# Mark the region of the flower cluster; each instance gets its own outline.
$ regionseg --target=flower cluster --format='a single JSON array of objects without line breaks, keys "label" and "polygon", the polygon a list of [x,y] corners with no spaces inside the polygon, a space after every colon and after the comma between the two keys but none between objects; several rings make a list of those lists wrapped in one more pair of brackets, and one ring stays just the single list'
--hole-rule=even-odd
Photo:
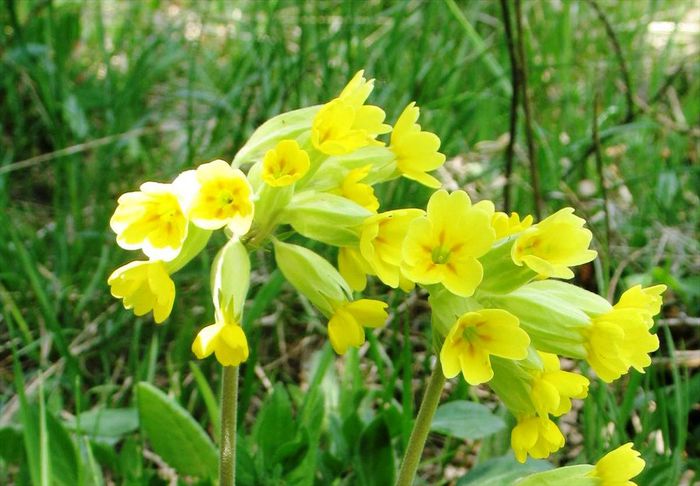
[{"label": "flower cluster", "polygon": [[[241,322],[249,283],[250,251],[272,242],[278,267],[289,282],[328,318],[328,333],[333,349],[340,354],[365,342],[365,329],[383,325],[387,319],[386,304],[377,300],[353,299],[353,289],[364,289],[366,274],[379,275],[396,287],[410,288],[408,281],[399,270],[400,240],[409,222],[424,212],[416,209],[377,214],[380,206],[373,186],[402,176],[434,188],[440,183],[428,173],[441,165],[446,158],[438,152],[440,142],[438,136],[421,130],[417,122],[419,110],[413,102],[407,106],[393,128],[386,123],[383,109],[365,103],[373,89],[373,80],[368,81],[360,70],[336,98],[323,105],[293,111],[274,117],[256,130],[230,163],[217,160],[179,174],[170,184],[147,182],[138,191],[122,194],[110,223],[122,248],[142,251],[149,260],[131,262],[113,272],[108,281],[112,293],[139,317],[152,311],[157,324],[169,317],[175,298],[175,285],[170,276],[194,258],[207,244],[213,231],[224,229],[229,241],[219,251],[212,267],[212,298],[216,321],[200,330],[191,349],[199,359],[213,354],[223,366],[237,365],[246,360],[250,350]],[[307,247],[309,239],[338,247],[340,272],[321,256]],[[299,243],[277,238],[281,226],[291,227]],[[378,138],[391,132],[385,142]]]},{"label": "flower cluster", "polygon": [[[333,101],[276,116],[258,128],[230,163],[218,160],[180,174],[169,184],[147,182],[138,191],[122,195],[111,222],[119,245],[128,250],[142,250],[148,260],[128,263],[108,277],[112,293],[138,316],[152,311],[156,322],[164,322],[173,307],[175,287],[170,276],[204,249],[212,232],[223,228],[228,238],[212,265],[212,296],[216,322],[201,329],[191,349],[199,359],[213,354],[224,366],[237,365],[248,358],[248,343],[241,324],[249,282],[250,252],[271,242],[278,267],[288,282],[328,319],[328,337],[338,355],[365,342],[365,328],[381,327],[387,319],[386,303],[354,298],[353,291],[364,291],[369,277],[375,277],[389,287],[409,291],[418,285],[428,291],[435,340],[443,373],[450,379],[460,374],[471,385],[488,384],[518,420],[510,438],[517,460],[546,457],[564,445],[564,438],[555,421],[588,393],[588,378],[562,368],[560,357],[585,360],[600,378],[609,383],[634,368],[641,371],[650,364],[649,353],[658,348],[658,339],[651,331],[653,316],[660,311],[663,286],[629,288],[614,306],[598,296],[564,281],[574,277],[572,267],[595,260],[596,252],[588,248],[593,236],[572,208],[565,208],[535,224],[532,217],[498,212],[491,201],[473,202],[465,191],[435,191],[425,208],[407,208],[382,211],[374,186],[402,176],[436,190],[441,184],[430,172],[444,164],[439,138],[418,126],[419,108],[410,102],[391,128],[382,109],[366,103],[375,85],[359,71]],[[310,239],[337,248],[337,268],[309,247]],[[601,465],[600,478],[609,468]]]}]

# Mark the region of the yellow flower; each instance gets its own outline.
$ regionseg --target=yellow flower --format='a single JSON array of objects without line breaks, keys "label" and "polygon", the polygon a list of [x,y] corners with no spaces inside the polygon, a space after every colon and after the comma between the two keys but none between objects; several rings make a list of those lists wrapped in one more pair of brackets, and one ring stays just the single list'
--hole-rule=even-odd
[{"label": "yellow flower", "polygon": [[375,214],[379,207],[379,202],[375,195],[372,187],[368,184],[360,182],[367,177],[372,167],[371,164],[363,167],[354,169],[348,172],[341,183],[340,188],[334,192],[356,203],[371,212]]},{"label": "yellow flower", "polygon": [[146,182],[140,186],[140,191],[125,193],[118,200],[118,206],[110,221],[110,226],[117,235],[117,243],[123,248],[129,250],[142,249],[149,258],[164,260],[171,260],[178,254],[187,235],[187,228],[188,224],[172,185],[152,182]]},{"label": "yellow flower", "polygon": [[441,190],[434,193],[428,203],[426,216],[416,218],[410,223],[402,249],[403,262],[402,269],[407,278],[417,283],[428,285],[442,283],[450,292],[463,297],[470,297],[483,278],[483,268],[477,259],[488,251],[495,240],[495,233],[491,226],[491,214],[486,210],[472,205],[468,195],[462,191],[456,191],[448,195],[447,191]]},{"label": "yellow flower", "polygon": [[589,477],[600,479],[600,486],[636,486],[636,483],[629,480],[641,473],[645,466],[645,461],[640,457],[640,453],[632,448],[633,444],[631,442],[623,445],[612,451],[607,454],[597,462],[593,470],[589,473]]},{"label": "yellow flower", "polygon": [[440,358],[444,374],[448,378],[454,377],[461,371],[465,380],[472,385],[476,385],[487,382],[493,377],[490,355],[517,360],[527,357],[530,340],[526,332],[520,329],[518,319],[510,313],[500,309],[483,309],[478,311],[465,313],[456,321],[446,338],[440,353]]},{"label": "yellow flower", "polygon": [[587,396],[589,381],[584,376],[574,373],[561,370],[558,356],[554,354],[538,352],[543,364],[543,369],[533,372],[533,381],[530,394],[534,406],[539,416],[545,418],[549,414],[560,416],[568,412],[571,408],[571,398],[583,399]]},{"label": "yellow flower", "polygon": [[512,212],[509,217],[505,212],[495,212],[492,218],[492,225],[496,233],[496,238],[497,240],[523,231],[532,225],[533,218],[530,214],[521,220],[519,214],[515,212]]},{"label": "yellow flower", "polygon": [[383,283],[393,288],[402,287],[407,283],[411,286],[410,282],[402,275],[401,268],[403,242],[411,222],[417,218],[425,214],[423,210],[410,208],[384,212],[368,218],[363,222],[360,239],[360,247],[361,255],[370,267]]},{"label": "yellow flower", "polygon": [[107,280],[113,297],[123,299],[123,304],[126,309],[133,309],[135,315],[140,316],[152,311],[156,323],[162,323],[169,315],[173,306],[175,295],[175,287],[163,262],[157,261],[134,261],[123,266],[114,271]]},{"label": "yellow flower", "polygon": [[365,340],[364,327],[376,328],[384,324],[388,316],[386,310],[387,304],[376,300],[362,299],[352,302],[347,302],[336,306],[328,324],[328,332],[331,344],[336,353],[343,355],[350,346],[357,347],[361,346]]},{"label": "yellow flower", "polygon": [[309,169],[310,163],[308,153],[300,148],[298,144],[295,140],[282,140],[274,148],[267,151],[263,160],[262,178],[269,186],[276,187],[286,186],[292,184],[304,176]]},{"label": "yellow flower", "polygon": [[365,289],[367,281],[366,275],[373,273],[368,264],[362,256],[359,249],[355,247],[340,247],[338,255],[338,269],[343,278],[353,290],[359,292]]},{"label": "yellow flower", "polygon": [[522,232],[512,247],[511,254],[514,263],[520,266],[524,264],[543,277],[568,279],[573,278],[574,274],[569,267],[592,261],[597,255],[596,251],[588,249],[592,236],[591,232],[583,227],[585,220],[573,215],[574,208],[564,208]]},{"label": "yellow flower", "polygon": [[659,341],[657,336],[648,331],[653,324],[653,316],[661,310],[661,294],[666,288],[663,284],[645,289],[636,286],[624,292],[619,301],[609,312],[593,317],[589,328],[585,329],[584,334],[586,340],[584,344],[587,354],[587,361],[602,380],[610,382],[618,378],[632,366],[641,372],[652,362],[648,354],[658,349]]},{"label": "yellow flower", "polygon": [[192,350],[198,359],[203,359],[214,353],[218,362],[224,366],[237,366],[241,363],[247,360],[249,353],[248,343],[244,332],[239,324],[234,322],[218,322],[201,329],[192,345]]},{"label": "yellow flower", "polygon": [[412,102],[404,110],[399,117],[392,131],[390,148],[395,154],[397,167],[400,173],[405,177],[432,188],[438,188],[442,185],[439,180],[426,173],[439,167],[445,162],[445,156],[438,152],[441,143],[439,137],[433,133],[422,131],[420,126],[416,123],[419,116],[419,108]]},{"label": "yellow flower", "polygon": [[191,170],[181,174],[174,182],[183,201],[183,207],[187,208],[187,214],[194,224],[203,229],[214,230],[227,226],[232,232],[240,237],[247,233],[252,222],[254,209],[253,202],[253,190],[243,172],[233,168],[223,160],[218,160],[200,165],[195,171]]},{"label": "yellow flower", "polygon": [[364,71],[359,71],[348,84],[338,97],[323,106],[315,116],[312,124],[311,139],[315,148],[326,155],[339,155],[346,154],[365,146],[372,145],[383,145],[375,140],[377,135],[389,132],[391,128],[383,123],[386,114],[378,106],[363,105],[373,88],[373,80],[367,81],[363,76]]},{"label": "yellow flower", "polygon": [[528,454],[532,457],[537,459],[541,459],[545,458],[562,447],[565,443],[565,439],[556,424],[547,418],[542,418],[535,416],[527,416],[518,418],[518,423],[511,432],[511,446],[518,461],[524,463]]}]

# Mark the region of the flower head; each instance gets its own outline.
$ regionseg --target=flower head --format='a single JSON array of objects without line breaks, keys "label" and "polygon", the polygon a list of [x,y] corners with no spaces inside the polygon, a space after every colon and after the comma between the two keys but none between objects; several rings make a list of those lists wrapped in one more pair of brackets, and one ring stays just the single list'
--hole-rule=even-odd
[{"label": "flower head", "polygon": [[426,173],[440,167],[445,161],[445,156],[438,151],[441,143],[438,136],[430,132],[422,131],[420,126],[416,123],[419,116],[419,108],[412,102],[404,109],[392,130],[390,148],[395,154],[397,167],[400,173],[405,177],[432,188],[438,188],[442,185],[439,180]]},{"label": "flower head", "polygon": [[373,88],[373,80],[367,81],[363,76],[364,71],[359,71],[348,84],[338,97],[323,106],[315,116],[312,125],[311,137],[314,147],[321,152],[328,155],[343,155],[368,145],[382,145],[375,140],[377,135],[389,132],[391,127],[384,124],[385,112],[378,107],[364,104]]},{"label": "flower head", "polygon": [[560,416],[568,412],[571,408],[571,398],[581,399],[587,397],[589,380],[582,375],[561,370],[558,356],[548,353],[538,352],[543,364],[543,368],[533,372],[533,380],[530,394],[535,409],[540,417],[547,417],[549,413],[555,416]]},{"label": "flower head", "polygon": [[373,274],[373,272],[357,247],[340,247],[338,254],[338,269],[344,280],[347,282],[351,289],[358,292],[364,290],[366,286],[368,274]]},{"label": "flower head", "polygon": [[309,169],[310,163],[308,153],[300,148],[298,144],[295,140],[281,140],[274,148],[267,151],[263,160],[262,178],[269,186],[276,187],[286,186],[292,184],[304,176]]},{"label": "flower head", "polygon": [[362,225],[360,240],[360,251],[363,258],[381,281],[392,288],[403,287],[402,282],[408,281],[401,272],[402,250],[403,242],[411,222],[417,218],[425,214],[423,210],[410,208],[384,212],[367,218]]},{"label": "flower head", "polygon": [[192,345],[192,350],[198,359],[203,359],[214,353],[218,362],[224,366],[237,366],[241,363],[247,360],[249,353],[248,343],[244,332],[238,323],[230,322],[218,322],[201,329]]},{"label": "flower head", "polygon": [[379,207],[379,202],[374,193],[372,186],[361,181],[367,177],[371,169],[371,164],[366,166],[350,170],[341,183],[340,187],[337,192],[340,195],[351,200],[371,212],[375,214]]},{"label": "flower head", "polygon": [[495,239],[495,233],[491,226],[491,215],[487,210],[472,205],[468,195],[462,191],[456,191],[451,194],[441,190],[434,193],[428,203],[426,216],[418,217],[411,222],[402,248],[404,274],[412,281],[423,284],[434,284],[441,283],[452,293],[466,297],[471,296],[483,278],[483,268],[477,259],[489,250]]},{"label": "flower head", "polygon": [[641,473],[645,466],[645,461],[640,457],[640,453],[632,448],[633,444],[631,442],[623,445],[605,455],[596,464],[593,470],[589,473],[589,477],[600,479],[600,486],[635,486],[631,479]]},{"label": "flower head", "polygon": [[565,440],[557,425],[548,418],[543,418],[535,416],[519,417],[518,422],[511,432],[511,446],[518,461],[524,463],[528,454],[532,457],[538,459],[542,459],[561,448],[564,444]]},{"label": "flower head", "polygon": [[526,265],[542,276],[550,278],[573,278],[574,274],[569,267],[592,261],[597,255],[596,251],[588,249],[593,234],[583,227],[585,220],[573,215],[574,208],[564,208],[522,232],[512,247],[511,254],[513,261],[518,265]]},{"label": "flower head", "polygon": [[117,235],[117,243],[123,248],[129,250],[141,249],[150,258],[165,260],[171,260],[178,254],[187,235],[188,222],[181,208],[176,194],[172,185],[152,182],[146,182],[140,186],[140,191],[125,193],[118,200],[118,206],[110,221],[110,226]]},{"label": "flower head", "polygon": [[521,220],[519,214],[515,212],[511,212],[510,216],[503,212],[495,212],[492,218],[492,225],[496,233],[496,238],[497,240],[523,231],[532,225],[533,218],[530,214]]},{"label": "flower head", "polygon": [[365,341],[364,327],[376,328],[384,324],[388,316],[386,310],[387,304],[376,300],[362,299],[352,302],[347,302],[337,305],[328,323],[328,332],[331,344],[336,353],[343,355],[349,347],[360,347]]},{"label": "flower head", "polygon": [[607,382],[617,379],[631,367],[641,372],[652,362],[648,354],[659,348],[659,338],[648,330],[653,325],[653,316],[659,312],[661,304],[661,294],[665,289],[664,284],[645,289],[636,286],[624,292],[619,301],[609,312],[593,317],[589,328],[584,331],[587,360],[600,378]]},{"label": "flower head", "polygon": [[169,275],[164,262],[157,261],[134,261],[123,266],[114,271],[107,280],[113,297],[123,299],[123,304],[126,309],[133,309],[135,315],[140,316],[152,311],[156,323],[162,323],[169,315],[173,306],[175,295],[175,286]]},{"label": "flower head", "polygon": [[174,181],[182,197],[188,216],[194,224],[203,229],[215,230],[227,226],[239,237],[247,233],[252,222],[254,209],[252,188],[243,172],[232,167],[222,159],[200,165],[195,171],[190,170],[183,173]]},{"label": "flower head", "polygon": [[500,309],[483,309],[478,311],[465,313],[456,321],[446,338],[440,353],[440,358],[444,374],[448,378],[454,377],[461,371],[465,380],[472,385],[476,385],[487,382],[493,377],[493,371],[490,360],[490,355],[511,359],[523,359],[527,356],[530,340],[526,332],[520,329],[518,319],[510,313]]}]

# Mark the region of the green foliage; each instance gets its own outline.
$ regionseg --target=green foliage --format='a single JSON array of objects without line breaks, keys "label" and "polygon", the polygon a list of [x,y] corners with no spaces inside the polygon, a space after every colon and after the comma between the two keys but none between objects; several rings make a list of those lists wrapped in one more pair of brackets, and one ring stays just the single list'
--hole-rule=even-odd
[{"label": "green foliage", "polygon": [[505,427],[505,422],[491,412],[489,408],[481,404],[465,401],[452,401],[439,406],[434,415],[431,427],[432,431],[460,439],[467,440],[481,439],[497,432]]},{"label": "green foliage", "polygon": [[[509,64],[498,2],[382,1],[373,2],[301,1],[126,2],[6,0],[0,11],[0,360],[0,484],[38,484],[50,477],[63,484],[152,484],[183,464],[158,448],[143,423],[134,429],[137,383],[157,383],[173,400],[151,393],[152,403],[187,430],[197,421],[217,437],[219,368],[211,359],[192,366],[191,342],[199,328],[212,321],[207,271],[212,255],[203,254],[176,276],[177,298],[172,318],[162,327],[123,310],[109,295],[105,279],[128,257],[115,246],[107,224],[118,196],[147,180],[166,180],[183,170],[219,157],[230,161],[259,124],[282,111],[315,105],[331,98],[358,68],[377,79],[373,103],[385,106],[391,123],[410,100],[421,106],[421,126],[440,135],[449,163],[442,175],[452,187],[465,187],[477,198],[500,198],[509,115]],[[591,221],[596,247],[621,276],[611,279],[598,268],[580,283],[613,294],[638,281],[667,283],[667,316],[700,316],[697,254],[700,217],[697,121],[700,117],[700,70],[695,43],[680,27],[668,37],[651,28],[651,22],[689,22],[693,2],[600,2],[618,36],[637,99],[635,120],[625,123],[625,93],[619,87],[619,68],[605,30],[585,1],[524,2],[527,56],[538,163],[548,213],[571,204]],[[421,302],[370,284],[366,294],[391,302],[392,323],[368,336],[369,346],[336,362],[330,350],[311,354],[325,343],[323,321],[304,300],[295,299],[267,253],[260,252],[253,263],[250,297],[243,317],[252,355],[241,371],[239,483],[256,484],[273,477],[298,484],[358,484],[373,465],[358,445],[375,445],[383,467],[400,459],[429,368],[429,319]],[[555,462],[595,461],[613,447],[632,439],[648,464],[639,484],[673,485],[699,467],[697,411],[700,385],[686,351],[698,349],[698,327],[660,327],[662,346],[645,375],[635,373],[611,388],[594,383],[575,424],[583,436],[582,453],[573,458],[568,448]],[[484,465],[507,450],[507,430],[475,443],[432,435],[421,476],[431,485],[446,481],[446,466]],[[290,436],[263,439],[281,459],[277,466],[253,451],[268,408],[282,407],[294,419]],[[599,175],[589,151],[595,95],[613,237],[606,251]],[[533,210],[522,126],[518,126],[512,206],[522,214]],[[429,191],[398,180],[376,188],[386,209],[425,205]],[[192,433],[207,461],[186,465],[212,476],[214,447],[201,430]],[[454,381],[449,400],[473,402],[467,387]],[[263,386],[262,376],[274,383],[299,383],[300,387]]]}]

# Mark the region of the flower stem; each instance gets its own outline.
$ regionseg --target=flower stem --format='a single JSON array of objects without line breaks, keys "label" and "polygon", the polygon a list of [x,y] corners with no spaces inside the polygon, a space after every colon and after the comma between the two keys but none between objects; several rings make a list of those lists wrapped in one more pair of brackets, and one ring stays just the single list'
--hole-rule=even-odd
[{"label": "flower stem", "polygon": [[439,359],[438,359],[432,372],[412,431],[409,440],[408,446],[400,468],[396,486],[412,486],[420,461],[435,411],[439,402],[442,390],[445,383],[445,377]]},{"label": "flower stem", "polygon": [[237,418],[238,380],[239,368],[236,366],[223,366],[221,422],[220,466],[219,473],[219,486],[235,486],[235,481]]}]

